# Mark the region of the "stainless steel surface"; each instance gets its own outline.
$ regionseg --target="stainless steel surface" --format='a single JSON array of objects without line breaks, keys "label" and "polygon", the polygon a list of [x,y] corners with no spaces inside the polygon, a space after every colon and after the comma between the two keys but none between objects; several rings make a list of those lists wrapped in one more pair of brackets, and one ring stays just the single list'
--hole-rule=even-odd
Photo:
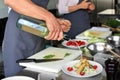
[{"label": "stainless steel surface", "polygon": [[108,43],[112,45],[112,46],[119,47],[120,47],[120,36],[109,36],[107,39]]}]

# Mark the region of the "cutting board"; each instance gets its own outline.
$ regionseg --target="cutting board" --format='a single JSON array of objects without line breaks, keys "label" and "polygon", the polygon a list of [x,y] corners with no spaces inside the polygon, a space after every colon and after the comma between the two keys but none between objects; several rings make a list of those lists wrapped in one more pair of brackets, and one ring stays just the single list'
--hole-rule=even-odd
[{"label": "cutting board", "polygon": [[[29,58],[41,59],[45,56],[51,54],[55,54],[56,57],[54,58],[63,58],[63,60],[49,62],[37,63],[32,62],[24,63],[19,63],[21,67],[22,66],[23,66],[27,68],[34,69],[32,70],[44,71],[56,73],[59,73],[61,70],[62,66],[68,62],[73,60],[79,57],[81,57],[79,56],[83,53],[82,52],[81,50],[75,50],[63,48],[50,47],[48,48],[47,48],[39,52],[34,55],[33,55],[30,57]],[[70,53],[70,55],[65,57],[64,58],[65,53]]]}]

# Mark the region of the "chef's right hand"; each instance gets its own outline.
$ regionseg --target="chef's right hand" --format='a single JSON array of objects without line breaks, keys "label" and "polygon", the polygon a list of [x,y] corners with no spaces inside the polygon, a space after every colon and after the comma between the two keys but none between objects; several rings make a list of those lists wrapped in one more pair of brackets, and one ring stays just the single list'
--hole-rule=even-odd
[{"label": "chef's right hand", "polygon": [[48,26],[49,33],[45,38],[45,39],[50,40],[58,40],[58,41],[63,39],[63,31],[61,26],[57,19],[58,18],[53,17],[55,16],[51,14],[52,15],[49,15],[45,22],[46,22],[47,28]]}]

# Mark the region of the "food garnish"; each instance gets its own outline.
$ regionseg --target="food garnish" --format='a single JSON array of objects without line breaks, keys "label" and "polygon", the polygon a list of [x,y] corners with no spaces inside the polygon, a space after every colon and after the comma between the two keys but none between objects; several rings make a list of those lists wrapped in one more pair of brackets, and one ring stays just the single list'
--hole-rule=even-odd
[{"label": "food garnish", "polygon": [[66,57],[70,55],[70,53],[65,53],[64,57]]},{"label": "food garnish", "polygon": [[[56,55],[58,54],[55,54],[51,53],[53,54],[48,54],[42,57],[45,59],[50,59],[58,57],[57,58],[61,57]],[[63,54],[63,58],[68,56],[72,53],[67,52]]]},{"label": "food garnish", "polygon": [[45,56],[42,58],[48,59],[50,59],[56,56],[54,54],[50,54]]}]

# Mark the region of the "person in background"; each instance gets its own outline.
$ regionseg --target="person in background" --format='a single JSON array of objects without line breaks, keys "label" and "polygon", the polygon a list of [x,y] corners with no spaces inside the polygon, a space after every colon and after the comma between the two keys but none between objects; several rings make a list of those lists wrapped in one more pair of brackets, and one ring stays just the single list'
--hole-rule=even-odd
[{"label": "person in background", "polygon": [[[9,14],[8,19],[6,26],[3,43],[2,47],[3,51],[3,59],[4,67],[5,77],[13,76],[15,75],[23,69],[23,67],[20,67],[18,63],[16,63],[17,60],[29,57],[30,56],[45,48],[45,40],[59,40],[63,39],[63,31],[67,32],[70,28],[71,23],[67,20],[58,19],[51,13],[46,9],[45,9],[49,1],[50,0],[4,0],[4,3],[11,8],[11,10]],[[46,39],[39,37],[21,30],[16,27],[16,24],[18,19],[21,14],[24,15],[38,19],[43,20],[45,21],[47,26],[49,30],[49,34],[44,38]]]},{"label": "person in background", "polygon": [[86,30],[90,28],[90,22],[89,15],[89,11],[93,11],[95,9],[95,5],[91,2],[88,0],[59,0],[57,5],[58,9],[58,13],[65,19],[67,19],[71,21],[71,26],[70,30],[66,33],[68,37],[74,39],[76,35],[77,35]]}]

